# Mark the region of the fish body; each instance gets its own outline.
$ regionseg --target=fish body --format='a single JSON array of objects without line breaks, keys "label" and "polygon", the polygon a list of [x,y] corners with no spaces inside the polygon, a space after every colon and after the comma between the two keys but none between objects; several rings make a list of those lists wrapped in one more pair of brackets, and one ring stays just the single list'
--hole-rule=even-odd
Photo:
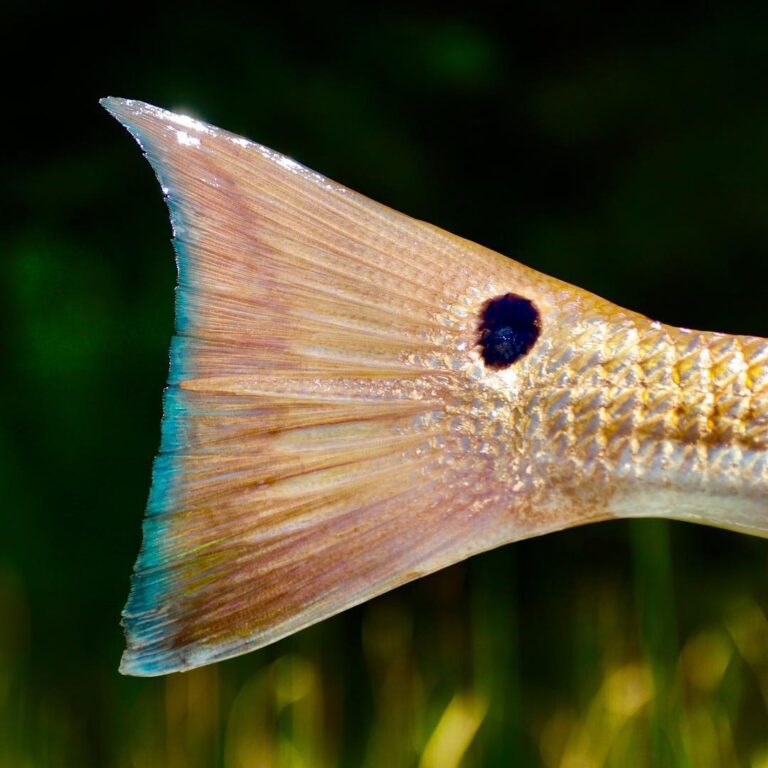
[{"label": "fish body", "polygon": [[104,105],[135,136],[157,174],[170,209],[179,274],[168,386],[165,393],[160,452],[155,462],[141,548],[124,617],[127,644],[121,668],[127,674],[152,675],[188,669],[257,648],[406,582],[501,544],[593,521],[650,515],[694,521],[761,535],[768,535],[768,345],[764,339],[696,331],[664,325],[358,195],[278,153],[210,125],[135,101],[105,98]]}]

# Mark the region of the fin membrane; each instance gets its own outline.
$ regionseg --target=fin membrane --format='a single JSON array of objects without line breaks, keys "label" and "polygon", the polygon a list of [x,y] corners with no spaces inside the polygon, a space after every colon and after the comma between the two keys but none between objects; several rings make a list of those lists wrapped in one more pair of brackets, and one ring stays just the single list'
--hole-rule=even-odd
[{"label": "fin membrane", "polygon": [[474,343],[476,324],[471,305],[492,269],[503,270],[503,257],[369,201],[275,152],[214,127],[134,101],[106,98],[103,105],[134,134],[158,176],[170,208],[178,267],[177,312],[159,455],[156,460],[142,543],[123,620],[128,640],[120,671],[137,675],[153,675],[192,668],[257,648],[410,580],[495,545],[505,538],[482,457],[471,455],[451,422],[462,414],[465,371],[455,363]]}]

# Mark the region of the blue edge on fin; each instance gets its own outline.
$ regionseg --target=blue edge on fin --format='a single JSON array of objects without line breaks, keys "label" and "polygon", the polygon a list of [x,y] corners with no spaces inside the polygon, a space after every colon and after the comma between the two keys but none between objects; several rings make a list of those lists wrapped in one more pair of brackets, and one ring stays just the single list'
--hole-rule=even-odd
[{"label": "blue edge on fin", "polygon": [[175,306],[175,335],[171,341],[168,385],[164,391],[160,449],[153,463],[151,486],[143,527],[143,541],[132,577],[129,597],[123,613],[123,623],[132,646],[147,647],[148,653],[139,659],[134,654],[130,661],[131,672],[146,675],[160,674],[167,671],[169,650],[161,643],[163,630],[159,628],[154,613],[160,609],[169,586],[165,560],[168,523],[164,510],[169,508],[177,472],[177,451],[185,444],[181,432],[185,419],[187,406],[177,383],[185,377],[189,362],[188,340],[184,336],[192,309],[189,294],[181,288],[182,277],[189,274],[187,267],[188,257],[182,234],[188,238],[190,232],[184,220],[182,205],[163,160],[154,151],[152,139],[135,125],[121,118],[123,123],[139,144],[160,182],[170,214],[178,275]]}]

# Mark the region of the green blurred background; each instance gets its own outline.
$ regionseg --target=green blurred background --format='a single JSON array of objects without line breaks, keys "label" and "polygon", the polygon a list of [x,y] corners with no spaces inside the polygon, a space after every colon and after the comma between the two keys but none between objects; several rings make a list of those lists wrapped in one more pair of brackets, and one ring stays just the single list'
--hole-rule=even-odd
[{"label": "green blurred background", "polygon": [[427,6],[275,3],[241,8],[166,4],[87,12],[71,5],[10,1],[3,10],[3,173],[0,239],[0,391],[3,403],[0,441],[0,767],[108,767],[415,766],[539,766],[569,768],[608,766],[768,767],[768,542],[719,531],[653,521],[604,523],[506,547],[429,577],[261,651],[186,675],[148,680],[122,678],[116,671],[123,642],[118,622],[138,544],[152,458],[159,439],[160,402],[172,324],[174,270],[166,212],[154,177],[129,136],[96,105],[104,94],[131,97],[182,110],[271,146],[364,193],[667,323],[768,336],[768,22],[762,2],[650,3],[634,9],[595,2],[491,4]]}]

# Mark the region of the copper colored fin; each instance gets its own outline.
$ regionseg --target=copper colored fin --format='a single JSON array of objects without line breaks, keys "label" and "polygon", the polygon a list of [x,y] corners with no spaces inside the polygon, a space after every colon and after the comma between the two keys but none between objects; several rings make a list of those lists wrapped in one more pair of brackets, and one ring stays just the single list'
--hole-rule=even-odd
[{"label": "copper colored fin", "polygon": [[179,273],[176,326],[164,411],[160,453],[156,459],[142,545],[124,618],[128,644],[120,669],[127,674],[154,675],[191,668],[255,649],[394,587],[499,543],[504,538],[482,466],[447,427],[459,391],[453,359],[473,344],[476,327],[466,305],[493,265],[499,268],[502,257],[370,201],[268,149],[208,125],[134,101],[105,98],[104,105],[137,139],[161,182],[171,214]]}]

